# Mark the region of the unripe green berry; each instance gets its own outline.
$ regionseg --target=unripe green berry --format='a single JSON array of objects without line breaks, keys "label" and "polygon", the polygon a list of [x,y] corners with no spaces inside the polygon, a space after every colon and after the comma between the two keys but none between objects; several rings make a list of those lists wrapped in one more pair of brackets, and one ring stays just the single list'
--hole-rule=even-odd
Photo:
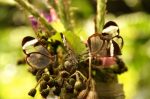
[{"label": "unripe green berry", "polygon": [[69,61],[65,61],[64,63],[64,67],[67,69],[71,67],[71,63]]},{"label": "unripe green berry", "polygon": [[81,86],[83,86],[80,80],[78,81],[76,81],[74,87],[77,91],[80,91],[83,87]]},{"label": "unripe green berry", "polygon": [[74,86],[75,82],[76,82],[74,78],[69,78],[69,82],[68,83],[73,86]]}]

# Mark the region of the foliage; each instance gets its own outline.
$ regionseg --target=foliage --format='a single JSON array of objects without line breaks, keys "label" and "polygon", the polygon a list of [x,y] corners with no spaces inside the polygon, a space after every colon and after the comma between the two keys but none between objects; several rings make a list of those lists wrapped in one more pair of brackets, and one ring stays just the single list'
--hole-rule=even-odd
[{"label": "foliage", "polygon": [[[115,20],[119,25],[121,32],[125,41],[125,45],[123,49],[123,58],[129,68],[129,72],[126,73],[120,76],[119,76],[121,81],[124,85],[125,91],[127,98],[128,99],[144,99],[149,99],[149,82],[149,63],[149,29],[149,14],[142,12],[138,13],[126,14],[123,14],[117,17],[111,14],[107,16],[110,17],[106,20]],[[1,44],[0,52],[1,56],[0,57],[0,69],[1,67],[0,74],[1,74],[0,79],[0,87],[1,89],[0,98],[5,99],[19,98],[20,99],[27,99],[31,98],[24,93],[27,93],[30,89],[30,88],[34,86],[36,81],[32,80],[34,79],[26,70],[27,66],[23,67],[21,65],[18,69],[18,67],[16,67],[16,62],[19,58],[23,56],[21,50],[20,44],[23,37],[28,35],[32,35],[33,37],[33,30],[27,26],[13,27],[13,24],[12,27],[1,27],[0,46]],[[85,0],[82,1],[87,3],[87,5],[79,1],[81,0],[72,0],[77,3],[72,3],[76,6],[81,6],[82,10],[83,11],[77,11],[76,15],[79,22],[78,27],[82,27],[93,12],[90,3]],[[76,28],[76,31],[78,31],[82,32],[83,36],[87,37],[85,33],[86,33],[85,30],[81,30],[80,28]],[[18,92],[22,92],[20,94],[18,97]],[[6,20],[10,20],[11,16]],[[90,28],[86,28],[88,32]],[[15,73],[12,74],[12,71],[15,71]],[[82,7],[82,5],[86,6],[87,7]],[[76,33],[78,35],[82,33]],[[86,17],[84,21],[82,20]],[[119,12],[114,12],[117,13],[121,13]],[[2,25],[5,23],[1,23]],[[115,5],[118,6],[120,5]],[[89,20],[92,21],[94,20]],[[24,87],[21,86],[26,86]]]}]

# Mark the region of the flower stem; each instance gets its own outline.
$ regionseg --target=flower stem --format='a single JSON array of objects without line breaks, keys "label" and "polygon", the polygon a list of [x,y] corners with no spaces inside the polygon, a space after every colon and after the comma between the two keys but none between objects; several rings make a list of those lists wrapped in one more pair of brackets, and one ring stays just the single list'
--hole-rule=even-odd
[{"label": "flower stem", "polygon": [[106,8],[106,1],[108,0],[97,0],[97,8],[96,21],[96,27],[95,25],[96,29],[95,32],[100,33],[101,33],[105,22],[105,18]]}]

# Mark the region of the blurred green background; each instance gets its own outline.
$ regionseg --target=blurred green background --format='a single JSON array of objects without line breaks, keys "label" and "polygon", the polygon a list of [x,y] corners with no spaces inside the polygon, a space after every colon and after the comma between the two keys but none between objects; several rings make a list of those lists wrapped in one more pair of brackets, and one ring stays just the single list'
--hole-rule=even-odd
[{"label": "blurred green background", "polygon": [[[150,1],[148,0],[108,0],[107,6],[107,10],[106,21],[111,20],[116,21],[120,28],[121,34],[123,36],[125,43],[123,50],[123,54],[122,57],[129,69],[129,71],[119,76],[119,81],[124,84],[124,88],[126,96],[126,99],[150,99],[150,72],[149,74],[150,66],[150,5],[149,7]],[[23,66],[23,65],[18,66],[17,63],[18,60],[23,58],[24,56],[21,49],[21,42],[22,38],[28,35],[34,35],[33,31],[28,21],[26,12],[22,9],[18,8],[13,0],[0,0],[0,99],[33,99],[27,95],[28,91],[33,88],[36,83],[35,78],[31,74],[27,72],[27,65]],[[95,0],[73,0],[72,6],[78,7],[78,10],[74,13],[78,23],[76,31],[79,36],[80,36],[82,40],[86,40],[88,36],[92,34],[94,29],[93,17],[95,13],[95,7],[96,5]],[[33,0],[33,2],[36,1],[36,5],[40,5],[40,0]],[[36,96],[37,99],[40,96]]]}]

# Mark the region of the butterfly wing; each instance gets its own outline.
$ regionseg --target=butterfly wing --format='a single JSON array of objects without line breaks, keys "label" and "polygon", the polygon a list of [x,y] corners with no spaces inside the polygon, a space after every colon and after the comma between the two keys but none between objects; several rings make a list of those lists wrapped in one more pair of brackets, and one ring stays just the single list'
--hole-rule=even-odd
[{"label": "butterfly wing", "polygon": [[27,63],[32,67],[33,67],[40,69],[45,68],[47,66],[51,63],[51,61],[49,57],[42,54],[41,53],[33,52],[34,53],[30,53],[26,58]]},{"label": "butterfly wing", "polygon": [[41,68],[39,69],[44,68],[47,66],[52,62],[50,52],[38,41],[39,40],[32,37],[28,36],[24,38],[22,42],[22,48],[24,52],[26,55],[26,60],[29,65],[36,68]]}]

